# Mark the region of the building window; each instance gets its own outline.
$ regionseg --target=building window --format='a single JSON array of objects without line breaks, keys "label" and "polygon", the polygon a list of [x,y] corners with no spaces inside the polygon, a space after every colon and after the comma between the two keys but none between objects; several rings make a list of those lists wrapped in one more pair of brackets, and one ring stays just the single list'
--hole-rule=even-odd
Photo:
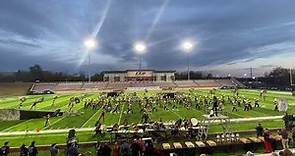
[{"label": "building window", "polygon": [[109,77],[107,75],[105,78],[104,76],[104,81],[109,81]]},{"label": "building window", "polygon": [[115,76],[114,79],[115,83],[116,82],[120,81],[120,77],[119,76]]},{"label": "building window", "polygon": [[173,82],[175,79],[175,77],[174,76],[170,76],[170,78]]},{"label": "building window", "polygon": [[166,81],[166,76],[161,76],[161,81]]}]

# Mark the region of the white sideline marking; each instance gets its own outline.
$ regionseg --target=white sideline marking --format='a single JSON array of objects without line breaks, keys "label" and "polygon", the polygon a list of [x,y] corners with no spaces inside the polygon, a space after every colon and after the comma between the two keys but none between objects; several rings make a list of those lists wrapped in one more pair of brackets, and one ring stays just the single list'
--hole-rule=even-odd
[{"label": "white sideline marking", "polygon": [[[251,121],[255,121],[268,120],[282,119],[284,117],[282,116],[269,116],[265,117],[259,117],[247,118],[243,118],[229,119],[230,122],[233,123],[247,122]],[[221,121],[217,119],[216,119],[212,121],[208,120],[207,122],[214,123],[220,123]]]},{"label": "white sideline marking", "polygon": [[34,131],[26,131],[10,132],[0,132],[0,136],[11,136],[22,135],[26,135],[43,134],[48,134],[63,133],[67,133],[69,130],[74,129],[78,132],[83,132],[94,131],[95,128],[70,128],[68,129],[64,129],[48,130],[42,130],[38,132]]},{"label": "white sideline marking", "polygon": [[[27,131],[9,132],[0,132],[0,136],[8,136],[25,135],[44,134],[50,134],[63,133],[67,133],[70,129],[74,129],[78,132],[90,132],[95,130],[95,127],[91,127],[93,128],[73,128],[65,129],[47,130],[42,130],[38,132],[34,131]],[[248,118],[244,118],[230,119],[230,122],[234,123],[237,122],[237,123],[242,122],[252,121],[267,120],[281,119],[284,116],[270,116],[266,117],[262,117]],[[219,120],[214,120],[213,123],[218,123],[221,121]],[[211,120],[207,121],[208,122]]]}]

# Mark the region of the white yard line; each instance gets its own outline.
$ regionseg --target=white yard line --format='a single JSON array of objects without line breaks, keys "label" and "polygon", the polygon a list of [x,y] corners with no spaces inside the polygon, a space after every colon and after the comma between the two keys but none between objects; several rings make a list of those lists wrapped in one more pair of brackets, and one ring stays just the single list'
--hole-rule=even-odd
[{"label": "white yard line", "polygon": [[2,131],[6,132],[18,126],[26,123],[31,121],[33,119],[28,120],[23,122],[22,122],[10,127],[3,130]]},{"label": "white yard line", "polygon": [[97,109],[97,112],[92,115],[85,123],[81,126],[82,128],[88,124],[88,122],[92,120],[97,114],[101,112],[101,107],[98,111]]},{"label": "white yard line", "polygon": [[248,118],[244,118],[230,119],[230,122],[246,122],[253,121],[266,120],[270,120],[281,119],[284,117],[282,116],[267,116],[265,117],[258,117]]},{"label": "white yard line", "polygon": [[65,118],[67,116],[64,116],[59,119],[51,123],[50,126],[48,126],[41,129],[43,130],[51,126],[52,126]]},{"label": "white yard line", "polygon": [[122,110],[120,114],[120,115],[119,119],[118,124],[120,124],[121,120],[124,110],[125,103],[123,103]]},{"label": "white yard line", "polygon": [[[34,131],[26,131],[10,132],[0,132],[0,136],[11,136],[22,135],[26,135],[43,134],[51,134],[62,133],[66,133],[70,130],[75,128],[71,128],[69,129],[64,129],[48,130],[42,130],[38,132]],[[83,132],[92,131],[95,129],[93,128],[80,128],[78,129],[74,129],[78,132]]]}]

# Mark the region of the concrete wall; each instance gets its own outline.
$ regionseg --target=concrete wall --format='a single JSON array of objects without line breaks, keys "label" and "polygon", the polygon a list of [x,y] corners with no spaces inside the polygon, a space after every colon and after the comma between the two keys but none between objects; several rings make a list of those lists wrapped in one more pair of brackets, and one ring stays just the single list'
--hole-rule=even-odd
[{"label": "concrete wall", "polygon": [[0,112],[0,120],[4,121],[19,120],[20,120],[20,112],[19,110],[11,109],[1,109]]},{"label": "concrete wall", "polygon": [[[48,114],[52,115],[50,116],[56,115],[53,111],[35,111],[25,110],[7,109],[0,109],[0,121],[4,121],[21,120],[25,120],[37,118],[43,118]],[[61,112],[57,115],[59,116],[63,115],[63,113]]]}]

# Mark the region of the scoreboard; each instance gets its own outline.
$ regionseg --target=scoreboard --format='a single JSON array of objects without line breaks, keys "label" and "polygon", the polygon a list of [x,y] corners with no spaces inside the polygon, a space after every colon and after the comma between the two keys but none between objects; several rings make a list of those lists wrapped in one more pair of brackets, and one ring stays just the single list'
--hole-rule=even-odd
[{"label": "scoreboard", "polygon": [[147,70],[143,71],[128,71],[127,73],[127,77],[152,77],[153,75],[153,71],[150,71]]}]

